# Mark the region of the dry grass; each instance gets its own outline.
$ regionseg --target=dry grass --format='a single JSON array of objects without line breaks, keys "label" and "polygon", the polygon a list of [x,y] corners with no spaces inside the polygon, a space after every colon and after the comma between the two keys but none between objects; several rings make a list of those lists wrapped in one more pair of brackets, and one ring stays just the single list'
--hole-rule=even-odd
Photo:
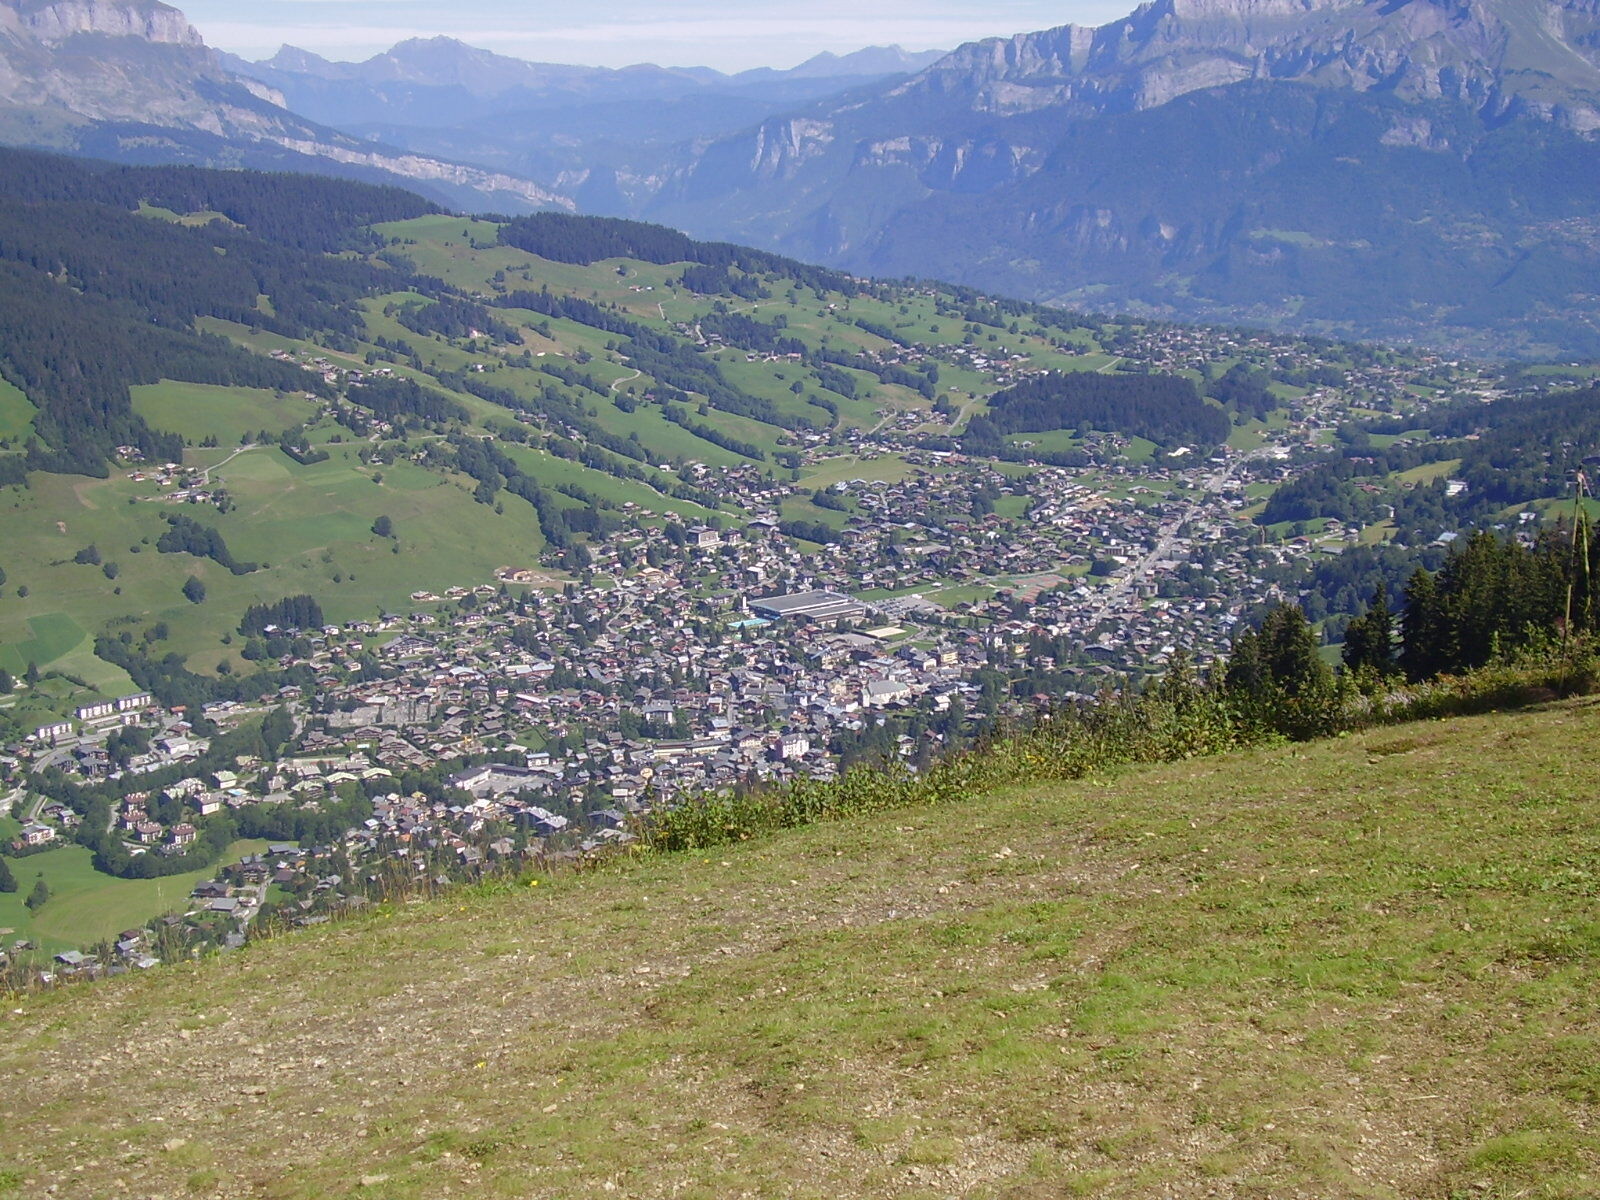
[{"label": "dry grass", "polygon": [[0,1195],[426,1199],[447,1196],[1345,1197],[1576,1197],[1600,1194],[1600,1007],[1594,987],[1600,944],[1600,765],[1587,752],[1600,732],[1600,708],[1589,703],[1445,722],[998,794],[984,803],[833,824],[704,854],[649,859],[497,895],[475,894],[272,942],[222,960],[16,1003],[2,1024],[9,1113],[0,1134]]}]

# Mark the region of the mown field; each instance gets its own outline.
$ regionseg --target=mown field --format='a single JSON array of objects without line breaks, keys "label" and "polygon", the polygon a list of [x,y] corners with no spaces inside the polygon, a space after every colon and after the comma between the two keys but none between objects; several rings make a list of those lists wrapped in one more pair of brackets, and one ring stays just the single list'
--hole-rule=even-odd
[{"label": "mown field", "polygon": [[[122,880],[95,872],[88,849],[74,844],[27,857],[6,860],[20,886],[17,893],[0,895],[0,936],[8,946],[18,938],[33,941],[45,954],[88,946],[167,913],[186,909],[190,891],[198,882],[215,877],[215,868],[150,880]],[[235,841],[219,862],[232,864],[244,855],[264,850],[266,841]],[[37,878],[43,877],[50,891],[50,899],[34,912],[23,903]]]},{"label": "mown field", "polygon": [[1581,751],[1600,734],[1600,704],[1590,702],[1423,724],[1057,784],[1021,786],[957,807],[899,810],[696,854],[659,857],[433,902],[259,945],[228,958],[6,1004],[0,1058],[15,1087],[0,1140],[1,1194],[414,1198],[451,1196],[1056,1197],[1591,1197],[1600,1192],[1600,916],[1600,761]]}]

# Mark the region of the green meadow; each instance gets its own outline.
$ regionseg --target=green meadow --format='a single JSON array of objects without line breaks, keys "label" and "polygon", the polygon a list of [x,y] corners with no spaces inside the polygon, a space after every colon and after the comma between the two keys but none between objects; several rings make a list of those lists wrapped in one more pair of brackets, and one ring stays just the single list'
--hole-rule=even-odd
[{"label": "green meadow", "polygon": [[317,405],[302,398],[264,390],[164,381],[158,384],[131,388],[134,409],[154,428],[180,433],[188,443],[198,443],[210,437],[222,446],[233,447],[265,430],[274,434],[310,421],[317,413]]},{"label": "green meadow", "polygon": [[[72,845],[7,861],[19,885],[18,893],[0,893],[0,929],[9,930],[0,936],[7,945],[20,938],[32,941],[46,954],[92,945],[169,912],[187,910],[189,893],[197,883],[215,876],[215,867],[151,880],[122,880],[94,871],[88,848]],[[239,840],[230,845],[220,862],[229,863],[266,848],[266,841]],[[41,875],[50,891],[50,899],[38,910],[30,911],[23,902]]]},{"label": "green meadow", "polygon": [[37,409],[21,390],[4,379],[0,379],[0,439],[20,440],[26,438],[32,431],[32,422]]}]

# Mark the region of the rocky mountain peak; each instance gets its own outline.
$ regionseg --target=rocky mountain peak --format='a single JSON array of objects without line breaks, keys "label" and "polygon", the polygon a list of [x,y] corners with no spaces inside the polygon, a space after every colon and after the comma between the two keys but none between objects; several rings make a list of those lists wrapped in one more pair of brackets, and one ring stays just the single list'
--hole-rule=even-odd
[{"label": "rocky mountain peak", "polygon": [[273,57],[265,61],[261,65],[280,70],[320,76],[333,68],[334,64],[316,53],[285,43]]}]

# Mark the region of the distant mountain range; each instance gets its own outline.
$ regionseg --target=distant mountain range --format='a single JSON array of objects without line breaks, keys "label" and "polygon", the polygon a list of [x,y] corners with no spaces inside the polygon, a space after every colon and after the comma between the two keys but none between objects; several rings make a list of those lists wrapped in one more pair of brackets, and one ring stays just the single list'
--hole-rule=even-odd
[{"label": "distant mountain range", "polygon": [[[725,134],[862,83],[902,78],[943,56],[940,51],[909,54],[898,47],[874,47],[843,56],[821,54],[791,71],[756,70],[730,76],[706,68],[672,69],[649,65],[613,70],[524,62],[442,38],[409,40],[363,63],[336,63],[288,45],[268,62],[254,63],[208,48],[178,9],[152,0],[0,0],[0,142],[124,161],[305,170],[406,185],[456,208],[516,213],[577,204],[543,180],[559,177],[581,192],[596,160],[612,166],[622,158],[612,144],[649,158],[681,140]],[[616,207],[608,173],[599,206]]]},{"label": "distant mountain range", "polygon": [[259,82],[232,72],[176,9],[152,0],[0,0],[0,142],[80,153],[123,162],[160,163],[174,162],[306,171],[403,184],[450,205],[521,212],[572,204],[547,188],[525,178],[377,144],[311,121],[284,108],[282,96]]},{"label": "distant mountain range", "polygon": [[1600,353],[1600,142],[1600,6],[1589,0],[1158,0],[1099,30],[1073,27],[967,45],[911,78],[802,108],[727,137],[681,149],[675,162],[629,176],[661,181],[630,196],[633,214],[867,273],[929,275],[1061,303],[1470,345],[1482,351]]},{"label": "distant mountain range", "polygon": [[646,219],[867,274],[927,276],[1065,305],[1431,343],[1493,354],[1600,355],[1600,0],[1156,0],[1101,28],[1064,27],[917,56],[892,47],[736,75],[647,65],[611,70],[522,62],[443,38],[408,41],[363,63],[335,63],[289,46],[262,64],[208,51],[176,11],[151,0],[0,0],[0,140],[132,160],[292,166],[406,180],[436,200],[478,210],[559,206]]},{"label": "distant mountain range", "polygon": [[943,57],[943,51],[909,53],[897,46],[868,48],[846,55],[821,54],[790,70],[757,69],[729,75],[705,68],[665,68],[646,63],[618,70],[522,61],[442,38],[408,40],[360,64],[330,61],[289,45],[259,64],[225,55],[226,64],[241,77],[273,88],[294,112],[348,132],[424,154],[462,159],[499,170],[547,181],[591,212],[622,213],[663,183],[657,167],[676,158],[678,145],[734,134],[805,105],[834,99],[863,86],[898,82]]}]

